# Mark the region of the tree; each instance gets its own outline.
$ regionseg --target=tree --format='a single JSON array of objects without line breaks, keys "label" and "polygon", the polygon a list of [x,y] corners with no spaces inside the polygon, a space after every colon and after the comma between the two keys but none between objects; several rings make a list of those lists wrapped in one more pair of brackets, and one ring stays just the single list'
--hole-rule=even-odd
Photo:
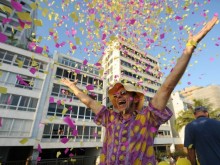
[{"label": "tree", "polygon": [[197,99],[199,100],[194,99],[193,101],[193,105],[189,109],[180,111],[178,114],[178,117],[176,118],[174,127],[178,133],[185,125],[186,125],[191,122],[195,119],[193,112],[194,107],[201,106],[206,106],[208,108],[209,112],[210,119],[211,118],[213,118],[217,120],[220,120],[220,108],[213,110],[212,105],[209,101],[208,99]]}]

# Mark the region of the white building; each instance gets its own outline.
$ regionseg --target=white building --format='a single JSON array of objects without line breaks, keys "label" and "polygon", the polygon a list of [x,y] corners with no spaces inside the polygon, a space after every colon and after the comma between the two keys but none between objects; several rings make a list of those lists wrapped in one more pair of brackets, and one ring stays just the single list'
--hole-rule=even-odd
[{"label": "white building", "polygon": [[[106,75],[106,80],[109,86],[111,84],[115,81],[129,82],[132,83],[137,84],[142,87],[145,94],[145,107],[149,101],[154,95],[161,85],[161,73],[159,70],[159,64],[156,58],[146,53],[141,50],[135,45],[130,43],[123,38],[119,36],[117,40],[113,41],[106,50],[104,55],[101,59],[104,70],[104,74]],[[155,150],[166,151],[170,150],[170,147],[174,145],[174,144],[170,122],[167,122],[161,126],[159,130],[158,135],[155,139]],[[109,105],[109,103],[106,104]]]},{"label": "white building", "polygon": [[51,60],[47,57],[12,46],[6,44],[0,43],[0,86],[1,90],[0,95],[0,114],[1,122],[0,133],[0,161],[13,160],[26,160],[27,155],[31,155],[32,149],[36,142],[37,138],[35,134],[36,129],[38,129],[39,125],[39,118],[41,118],[42,112],[42,105],[44,105],[46,101],[46,96],[49,83],[49,78],[48,74],[50,67]]},{"label": "white building", "polygon": [[[71,151],[75,156],[79,155],[88,156],[95,156],[99,155],[100,149],[102,146],[104,131],[102,127],[96,125],[93,121],[94,113],[76,98],[72,92],[64,85],[59,81],[63,77],[69,78],[72,81],[78,79],[78,83],[77,86],[82,90],[98,101],[105,106],[105,97],[104,84],[105,84],[99,75],[99,68],[93,65],[88,64],[84,64],[83,61],[69,57],[63,54],[55,53],[54,56],[54,63],[53,67],[52,75],[49,88],[47,90],[46,103],[43,108],[43,116],[41,122],[43,126],[39,128],[38,134],[38,138],[41,139],[40,144],[43,150],[42,154],[46,156],[49,159],[48,155],[54,152],[63,151],[67,148],[75,148]],[[70,128],[64,120],[66,117],[70,117],[75,123],[78,136],[73,134],[73,128]],[[69,142],[65,144],[60,141],[64,138],[68,138]],[[79,149],[84,151],[80,153],[79,154]],[[51,158],[56,158],[54,154]],[[65,153],[63,156],[65,157]]]},{"label": "white building", "polygon": [[[36,28],[35,24],[32,21],[36,18],[37,12],[32,5],[38,5],[34,3],[37,0],[18,0],[14,3],[21,4],[22,6],[22,11],[17,11],[12,7],[11,2],[10,0],[1,0],[0,3],[0,21],[1,19],[0,26],[0,32],[7,36],[8,38],[7,42],[5,43],[19,47],[26,48],[29,40],[32,40],[35,32]],[[19,9],[18,10],[20,9],[20,5],[17,5]],[[19,17],[20,21],[18,19]]]},{"label": "white building", "polygon": [[172,110],[173,111],[173,115],[170,121],[172,126],[172,131],[174,139],[174,143],[176,147],[181,149],[183,147],[184,141],[184,133],[185,127],[184,127],[178,132],[174,129],[175,119],[179,117],[179,112],[181,111],[185,111],[189,109],[191,107],[192,103],[184,98],[179,92],[176,92],[171,94],[171,101],[169,102],[169,106]]}]

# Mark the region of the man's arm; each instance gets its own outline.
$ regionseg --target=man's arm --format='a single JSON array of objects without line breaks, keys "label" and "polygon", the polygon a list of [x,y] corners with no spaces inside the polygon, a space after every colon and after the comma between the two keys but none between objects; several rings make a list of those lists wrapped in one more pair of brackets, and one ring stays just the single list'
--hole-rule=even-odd
[{"label": "man's arm", "polygon": [[187,148],[187,152],[188,152],[187,158],[190,160],[191,164],[192,165],[197,165],[196,156],[196,154],[195,149],[191,148]]},{"label": "man's arm", "polygon": [[101,110],[102,106],[102,105],[95,100],[91,98],[91,97],[86,94],[76,86],[76,85],[78,81],[79,80],[74,80],[76,81],[72,82],[68,79],[67,78],[63,78],[62,77],[61,82],[70,88],[78,99],[88,107],[92,109],[91,110],[96,114]]},{"label": "man's arm", "polygon": [[154,108],[155,107],[157,109],[162,110],[165,108],[169,98],[171,94],[174,89],[185,71],[186,68],[189,62],[193,52],[196,47],[196,43],[199,43],[205,36],[213,27],[217,21],[218,19],[217,15],[215,15],[202,29],[199,33],[193,36],[191,33],[189,36],[188,43],[182,55],[178,60],[176,65],[171,72],[167,77],[162,85],[157,92],[153,98],[151,102]]}]

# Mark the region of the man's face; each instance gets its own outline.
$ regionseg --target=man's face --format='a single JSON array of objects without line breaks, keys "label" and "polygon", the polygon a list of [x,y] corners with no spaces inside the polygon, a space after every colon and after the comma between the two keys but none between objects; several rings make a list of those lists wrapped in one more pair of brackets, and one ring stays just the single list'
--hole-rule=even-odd
[{"label": "man's face", "polygon": [[129,92],[124,89],[124,87],[120,87],[117,92],[113,95],[116,103],[116,107],[119,112],[123,112],[123,111],[127,112],[131,110],[132,106],[131,105],[133,104],[134,100],[133,95],[132,97],[133,93],[131,92]]}]

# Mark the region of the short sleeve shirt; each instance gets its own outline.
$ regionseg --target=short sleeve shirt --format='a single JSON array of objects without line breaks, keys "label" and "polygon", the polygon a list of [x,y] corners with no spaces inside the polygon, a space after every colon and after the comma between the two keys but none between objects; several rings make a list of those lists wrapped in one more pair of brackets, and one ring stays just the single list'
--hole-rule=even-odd
[{"label": "short sleeve shirt", "polygon": [[205,117],[200,117],[186,125],[185,132],[184,146],[188,148],[194,148],[196,151],[198,158],[199,161],[201,165],[220,165],[220,121],[219,121]]},{"label": "short sleeve shirt", "polygon": [[153,142],[154,144],[154,138],[160,125],[170,119],[172,112],[168,107],[163,110],[159,110],[155,109],[151,104],[143,110],[133,114],[128,120],[123,120],[122,116],[119,113],[106,109],[105,105],[100,112],[96,115],[94,119],[95,123],[99,125],[103,125],[106,129],[104,142],[101,155],[100,156],[100,165],[121,165],[119,164],[128,165],[155,165],[156,163],[154,153]]}]

